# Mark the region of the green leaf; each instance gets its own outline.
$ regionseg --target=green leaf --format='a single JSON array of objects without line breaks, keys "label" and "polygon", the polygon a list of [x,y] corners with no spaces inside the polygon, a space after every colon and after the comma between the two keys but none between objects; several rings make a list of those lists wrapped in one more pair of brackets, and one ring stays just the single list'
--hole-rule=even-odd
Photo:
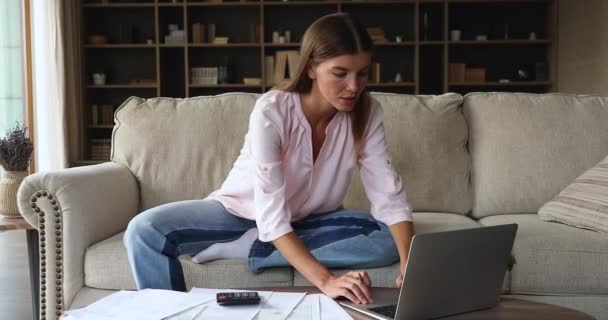
[{"label": "green leaf", "polygon": [[511,272],[514,266],[517,262],[516,258],[512,255],[510,255],[507,268],[509,272]]}]

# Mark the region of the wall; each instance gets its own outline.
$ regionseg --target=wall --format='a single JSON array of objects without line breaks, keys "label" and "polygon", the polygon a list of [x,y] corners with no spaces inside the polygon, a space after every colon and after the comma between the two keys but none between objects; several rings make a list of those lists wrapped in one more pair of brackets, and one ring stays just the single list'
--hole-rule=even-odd
[{"label": "wall", "polygon": [[594,94],[608,96],[608,0],[561,0],[559,4],[558,31],[559,35],[558,46],[558,91],[571,93]]}]

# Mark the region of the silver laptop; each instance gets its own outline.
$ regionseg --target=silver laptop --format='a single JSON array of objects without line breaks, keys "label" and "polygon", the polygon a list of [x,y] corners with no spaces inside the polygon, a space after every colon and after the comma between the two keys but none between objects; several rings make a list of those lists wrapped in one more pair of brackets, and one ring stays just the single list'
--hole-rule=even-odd
[{"label": "silver laptop", "polygon": [[388,296],[374,293],[374,304],[362,305],[340,300],[340,304],[377,319],[404,320],[429,319],[489,308],[497,305],[517,229],[517,224],[502,225],[417,235],[415,235],[412,241],[402,287],[398,297],[393,294]]}]

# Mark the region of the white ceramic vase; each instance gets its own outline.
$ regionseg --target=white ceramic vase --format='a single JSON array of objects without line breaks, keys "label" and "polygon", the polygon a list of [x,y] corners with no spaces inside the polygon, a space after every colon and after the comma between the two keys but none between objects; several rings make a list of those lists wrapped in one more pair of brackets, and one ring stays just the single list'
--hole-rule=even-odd
[{"label": "white ceramic vase", "polygon": [[30,173],[27,171],[4,171],[2,177],[0,180],[0,214],[6,218],[20,218],[21,216],[17,204],[17,192],[22,181]]}]

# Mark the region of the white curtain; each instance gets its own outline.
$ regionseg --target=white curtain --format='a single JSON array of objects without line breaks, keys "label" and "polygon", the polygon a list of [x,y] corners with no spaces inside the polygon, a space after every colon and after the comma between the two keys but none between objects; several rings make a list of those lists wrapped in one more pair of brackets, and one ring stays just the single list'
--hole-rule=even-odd
[{"label": "white curtain", "polygon": [[32,33],[34,94],[35,158],[37,171],[47,171],[60,169],[68,167],[67,138],[67,125],[65,83],[64,52],[61,21],[62,21],[61,1],[51,0],[31,0]]}]

